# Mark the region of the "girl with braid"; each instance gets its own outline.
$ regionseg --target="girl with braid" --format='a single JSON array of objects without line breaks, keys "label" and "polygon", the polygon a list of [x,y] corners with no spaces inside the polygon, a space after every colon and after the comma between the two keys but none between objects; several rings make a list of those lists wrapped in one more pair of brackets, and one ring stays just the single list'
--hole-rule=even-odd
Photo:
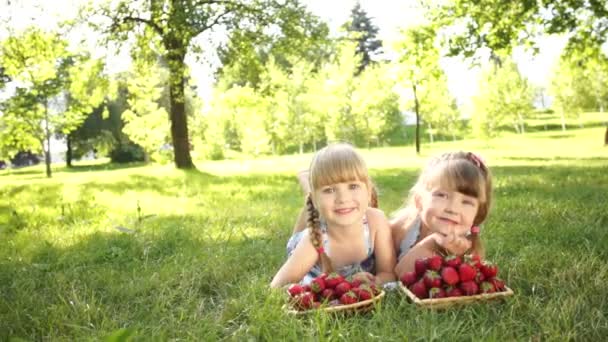
[{"label": "girl with braid", "polygon": [[306,199],[306,229],[295,232],[287,244],[288,258],[274,277],[270,287],[279,287],[292,283],[308,284],[313,278],[321,274],[335,271],[346,277],[375,276],[377,283],[383,283],[395,280],[394,270],[396,259],[388,221],[382,211],[370,206],[372,195],[372,186],[365,162],[351,145],[343,143],[329,145],[317,152],[313,158],[308,174],[310,189]]},{"label": "girl with braid", "polygon": [[492,193],[492,183],[491,174],[484,160],[474,153],[460,151],[444,153],[430,159],[414,186],[410,190],[409,199],[391,222],[394,246],[399,257],[395,272],[400,277],[406,272],[414,270],[415,259],[431,256],[438,253],[460,255],[467,253],[473,253],[483,256],[483,248],[479,235],[480,230],[479,226],[486,218],[490,210]]}]

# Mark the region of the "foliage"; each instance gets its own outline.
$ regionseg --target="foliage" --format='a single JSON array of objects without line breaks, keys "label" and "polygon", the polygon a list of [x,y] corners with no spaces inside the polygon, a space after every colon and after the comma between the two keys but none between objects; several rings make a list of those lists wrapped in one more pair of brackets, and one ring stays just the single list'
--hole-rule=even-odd
[{"label": "foliage", "polygon": [[509,54],[514,46],[526,44],[535,48],[536,39],[540,37],[542,33],[553,34],[566,34],[569,38],[567,50],[583,50],[589,46],[599,47],[606,42],[608,35],[608,27],[605,23],[608,18],[608,12],[603,1],[556,0],[536,1],[471,0],[451,0],[436,7],[434,20],[444,27],[445,39],[452,55],[462,54],[469,57],[473,55],[482,48],[487,48],[499,54]]},{"label": "foliage", "polygon": [[88,54],[69,51],[66,41],[60,38],[59,34],[46,32],[34,27],[30,27],[21,33],[11,35],[2,43],[1,64],[5,67],[5,71],[15,83],[16,91],[3,106],[2,125],[5,129],[1,133],[0,142],[3,146],[0,150],[4,153],[14,153],[18,150],[44,151],[47,177],[51,176],[50,161],[50,138],[53,133],[69,134],[82,124],[89,112],[101,102],[107,89],[107,83],[102,76],[103,65],[100,61],[91,59]]},{"label": "foliage", "polygon": [[169,70],[169,91],[171,134],[175,165],[179,168],[189,169],[194,167],[190,153],[191,146],[189,137],[187,115],[185,111],[185,87],[188,74],[185,59],[188,54],[197,55],[203,48],[198,39],[201,34],[216,30],[223,30],[228,33],[244,28],[263,34],[263,28],[270,27],[269,32],[278,35],[292,36],[296,33],[300,34],[302,7],[297,0],[290,0],[279,2],[271,0],[254,0],[246,2],[181,0],[179,1],[155,1],[145,2],[115,1],[98,8],[94,11],[108,20],[94,23],[99,31],[108,33],[108,39],[116,41],[124,41],[137,35],[145,37],[140,43],[147,41],[158,47],[161,55]]},{"label": "foliage", "polygon": [[534,90],[519,72],[515,63],[509,59],[505,59],[501,65],[495,63],[487,66],[480,81],[479,92],[473,99],[475,107],[473,117],[473,127],[478,136],[487,138],[496,136],[499,132],[499,127],[506,124],[514,126],[517,133],[524,133],[524,121],[533,111],[532,101],[534,94]]},{"label": "foliage", "polygon": [[554,104],[556,108],[562,116],[562,129],[565,130],[566,126],[565,122],[567,117],[579,119],[582,112],[586,110],[595,110],[604,111],[608,103],[608,90],[605,85],[608,80],[608,56],[598,49],[591,47],[582,52],[566,53],[561,56],[559,64],[555,70],[553,76],[551,91],[554,97]]},{"label": "foliage", "polygon": [[351,11],[349,21],[344,25],[348,34],[348,38],[356,43],[355,53],[360,56],[360,63],[357,68],[356,75],[362,72],[367,66],[371,64],[374,59],[381,52],[382,46],[382,41],[376,38],[379,31],[378,27],[373,24],[372,20],[361,6],[359,1],[357,1]]}]

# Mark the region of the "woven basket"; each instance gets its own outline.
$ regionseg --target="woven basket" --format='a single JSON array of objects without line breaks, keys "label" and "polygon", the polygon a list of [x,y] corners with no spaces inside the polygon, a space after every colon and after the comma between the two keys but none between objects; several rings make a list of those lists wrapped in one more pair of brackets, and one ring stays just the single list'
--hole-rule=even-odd
[{"label": "woven basket", "polygon": [[371,311],[382,299],[385,295],[385,291],[382,290],[379,294],[368,300],[363,301],[352,304],[346,305],[327,306],[323,306],[317,309],[311,309],[302,311],[294,309],[291,305],[287,304],[284,305],[283,308],[287,313],[295,315],[304,315],[319,311],[330,313],[343,313],[347,314],[358,313],[363,313]]},{"label": "woven basket", "polygon": [[469,296],[449,297],[445,298],[427,299],[420,299],[413,294],[407,287],[400,283],[400,286],[402,290],[413,303],[420,307],[436,309],[445,308],[467,304],[475,302],[489,301],[492,300],[503,299],[514,294],[512,290],[505,286],[505,291],[486,294],[481,294]]}]

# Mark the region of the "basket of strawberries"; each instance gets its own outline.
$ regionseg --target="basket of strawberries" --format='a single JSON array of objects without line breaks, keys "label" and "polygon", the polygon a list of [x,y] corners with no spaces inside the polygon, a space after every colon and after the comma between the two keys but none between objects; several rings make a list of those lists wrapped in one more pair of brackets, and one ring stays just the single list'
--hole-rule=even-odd
[{"label": "basket of strawberries", "polygon": [[328,274],[323,274],[313,279],[309,285],[292,284],[288,286],[287,291],[289,298],[289,303],[283,307],[288,313],[298,315],[305,314],[319,310],[331,313],[337,312],[348,313],[361,313],[370,311],[381,301],[385,294],[385,292],[377,287],[373,278],[359,277],[348,279],[337,273],[333,272]]},{"label": "basket of strawberries", "polygon": [[412,302],[421,307],[442,308],[475,302],[504,298],[513,295],[513,291],[505,285],[504,281],[498,278],[498,265],[482,260],[478,255],[468,254],[462,257],[453,255],[444,257],[437,255],[427,258],[415,260],[415,270],[403,274],[400,279],[401,288]]}]

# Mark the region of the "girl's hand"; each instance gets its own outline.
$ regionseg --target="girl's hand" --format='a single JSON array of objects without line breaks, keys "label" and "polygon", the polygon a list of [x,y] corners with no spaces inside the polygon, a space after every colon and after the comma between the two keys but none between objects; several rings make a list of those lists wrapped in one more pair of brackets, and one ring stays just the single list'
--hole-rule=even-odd
[{"label": "girl's hand", "polygon": [[448,253],[456,255],[462,255],[472,247],[472,243],[464,236],[459,236],[454,233],[448,235],[438,234],[436,232],[435,241],[439,246],[446,250]]},{"label": "girl's hand", "polygon": [[358,272],[352,276],[352,280],[359,280],[363,283],[376,283],[377,286],[378,279],[375,276],[368,272]]}]

